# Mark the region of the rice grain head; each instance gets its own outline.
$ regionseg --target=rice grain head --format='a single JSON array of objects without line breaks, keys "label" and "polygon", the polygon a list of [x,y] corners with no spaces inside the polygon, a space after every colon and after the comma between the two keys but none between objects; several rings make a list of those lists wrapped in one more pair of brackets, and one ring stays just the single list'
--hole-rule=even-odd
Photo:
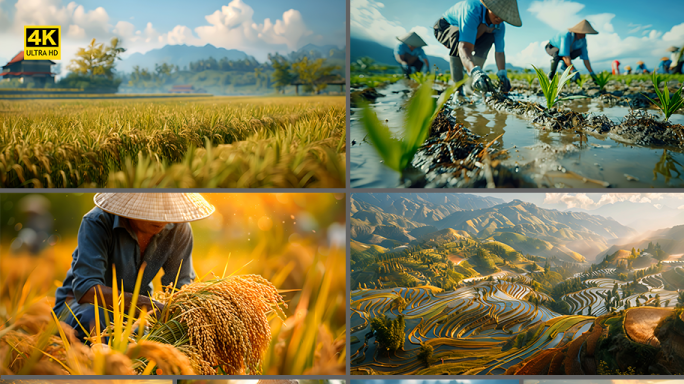
[{"label": "rice grain head", "polygon": [[[167,305],[168,313],[172,314],[171,319],[178,321],[186,327],[189,344],[194,347],[203,362],[195,362],[203,367],[201,374],[213,374],[220,373],[232,375],[245,373],[254,374],[260,372],[261,361],[271,339],[271,331],[268,319],[268,315],[274,312],[280,317],[284,316],[280,307],[286,305],[274,286],[266,279],[258,275],[235,275],[227,278],[189,284],[171,296]],[[206,372],[207,365],[211,367],[210,372]]]}]

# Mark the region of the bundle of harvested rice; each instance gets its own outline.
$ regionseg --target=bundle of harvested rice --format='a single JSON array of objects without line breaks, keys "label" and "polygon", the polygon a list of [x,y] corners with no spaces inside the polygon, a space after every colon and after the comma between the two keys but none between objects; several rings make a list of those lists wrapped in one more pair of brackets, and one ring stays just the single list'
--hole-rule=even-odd
[{"label": "bundle of harvested rice", "polygon": [[[148,339],[170,344],[192,353],[187,353],[197,374],[254,374],[259,372],[262,358],[271,340],[271,332],[268,316],[273,313],[284,319],[284,314],[280,306],[286,307],[282,297],[268,280],[258,275],[237,275],[220,279],[189,284],[173,294],[166,296],[164,312],[152,326]],[[188,345],[193,348],[188,349],[182,348]]]}]

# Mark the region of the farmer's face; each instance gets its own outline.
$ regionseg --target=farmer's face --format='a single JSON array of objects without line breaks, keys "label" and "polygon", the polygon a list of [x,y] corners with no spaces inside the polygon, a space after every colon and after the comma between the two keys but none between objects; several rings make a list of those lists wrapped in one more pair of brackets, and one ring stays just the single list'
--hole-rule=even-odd
[{"label": "farmer's face", "polygon": [[165,228],[168,223],[166,222],[159,222],[130,219],[129,221],[133,229],[137,232],[144,234],[151,235],[155,235],[161,232]]},{"label": "farmer's face", "polygon": [[490,10],[488,10],[488,16],[491,23],[492,24],[496,25],[502,23],[503,21],[503,19],[502,19],[495,14]]},{"label": "farmer's face", "polygon": [[410,45],[409,46],[408,44],[408,48],[412,51],[417,47]]},{"label": "farmer's face", "polygon": [[577,39],[581,39],[585,38],[586,34],[581,33],[577,33],[576,35]]}]

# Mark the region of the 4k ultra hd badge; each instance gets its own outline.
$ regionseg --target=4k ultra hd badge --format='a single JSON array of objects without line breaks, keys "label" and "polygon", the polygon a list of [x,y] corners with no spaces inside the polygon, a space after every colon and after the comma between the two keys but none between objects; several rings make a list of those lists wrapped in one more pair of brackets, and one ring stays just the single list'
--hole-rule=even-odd
[{"label": "4k ultra hd badge", "polygon": [[25,26],[24,43],[24,60],[61,60],[61,26]]}]

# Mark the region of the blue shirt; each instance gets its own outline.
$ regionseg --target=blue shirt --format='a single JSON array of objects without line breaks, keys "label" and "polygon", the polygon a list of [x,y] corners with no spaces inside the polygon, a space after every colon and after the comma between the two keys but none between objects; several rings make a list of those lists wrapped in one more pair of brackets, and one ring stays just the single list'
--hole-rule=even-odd
[{"label": "blue shirt", "polygon": [[141,295],[152,295],[152,280],[162,268],[165,273],[161,280],[163,286],[173,284],[180,266],[177,287],[190,283],[196,278],[192,263],[191,255],[193,244],[192,230],[189,223],[169,224],[158,234],[152,237],[146,249],[144,257],[140,257],[140,249],[135,232],[131,229],[128,219],[109,213],[95,207],[83,217],[77,239],[77,247],[72,255],[72,263],[62,286],[56,290],[55,313],[59,315],[66,308],[64,304],[68,296],[73,296],[76,301],[80,300],[89,289],[97,285],[112,287],[113,265],[115,265],[119,291],[123,291],[133,293],[139,269],[146,262],[140,290]]},{"label": "blue shirt", "polygon": [[412,52],[408,45],[402,42],[400,42],[394,51],[394,55],[402,55],[406,54],[412,56],[416,56],[423,60],[427,60],[427,57],[424,51],[421,47],[416,47]]},{"label": "blue shirt", "polygon": [[580,59],[585,60],[589,60],[587,46],[586,38],[575,40],[575,33],[569,31],[565,32],[562,32],[553,37],[549,42],[553,46],[559,49],[558,56],[568,56],[569,58],[571,52],[578,49],[581,49]]},{"label": "blue shirt", "polygon": [[669,66],[671,65],[672,61],[670,60],[662,60],[659,65],[658,68],[661,74],[662,73],[668,73],[669,71]]},{"label": "blue shirt", "polygon": [[458,3],[453,6],[443,14],[443,18],[450,24],[459,28],[459,42],[465,42],[475,44],[479,25],[484,23],[489,27],[493,27],[495,52],[504,52],[504,45],[505,25],[503,22],[496,25],[487,23],[486,18],[487,8],[478,0],[467,0]]}]

